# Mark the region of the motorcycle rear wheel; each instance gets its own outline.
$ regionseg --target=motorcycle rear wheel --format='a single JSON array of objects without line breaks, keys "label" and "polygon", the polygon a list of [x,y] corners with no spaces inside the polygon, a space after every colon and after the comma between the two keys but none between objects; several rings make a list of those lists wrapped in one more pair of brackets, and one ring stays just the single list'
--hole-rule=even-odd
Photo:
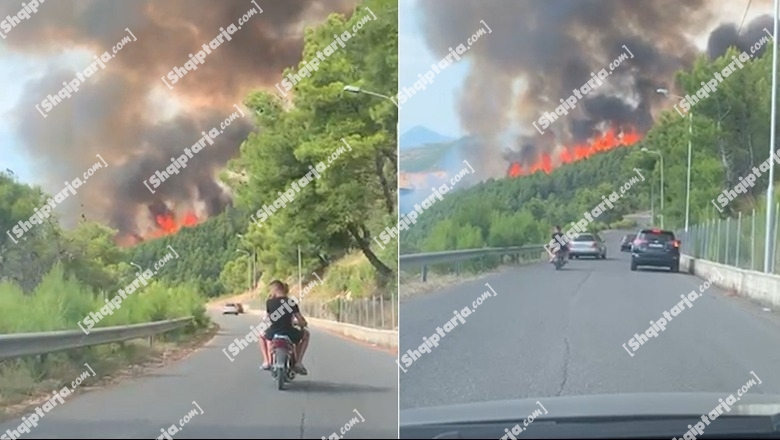
[{"label": "motorcycle rear wheel", "polygon": [[287,353],[282,350],[278,350],[275,354],[275,365],[283,365],[280,367],[276,367],[276,374],[277,390],[283,390],[285,383],[287,379],[287,366],[288,362]]}]

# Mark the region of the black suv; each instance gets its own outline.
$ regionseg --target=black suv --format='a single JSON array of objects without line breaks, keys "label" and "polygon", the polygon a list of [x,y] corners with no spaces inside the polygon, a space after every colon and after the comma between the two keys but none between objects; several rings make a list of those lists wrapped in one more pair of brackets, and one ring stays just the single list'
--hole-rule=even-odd
[{"label": "black suv", "polygon": [[673,232],[656,229],[642,229],[637,235],[632,247],[631,266],[632,271],[637,270],[638,266],[670,267],[671,272],[679,272],[680,248],[680,241],[676,240]]}]

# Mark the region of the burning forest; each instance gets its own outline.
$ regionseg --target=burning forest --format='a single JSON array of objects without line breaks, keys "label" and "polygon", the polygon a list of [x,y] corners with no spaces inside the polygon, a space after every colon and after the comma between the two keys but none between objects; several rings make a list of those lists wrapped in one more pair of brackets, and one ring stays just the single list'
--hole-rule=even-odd
[{"label": "burning forest", "polygon": [[[317,24],[334,12],[350,15],[356,2],[348,0],[256,1],[262,10],[209,55],[206,60],[169,90],[159,78],[183,63],[224,28],[240,19],[255,2],[240,0],[97,1],[75,0],[45,3],[32,18],[19,26],[2,42],[7,56],[40,64],[40,72],[18,83],[19,98],[11,113],[22,152],[29,158],[34,172],[47,179],[40,184],[46,189],[57,189],[91,165],[97,152],[105,158],[110,172],[97,174],[80,188],[74,203],[62,207],[63,222],[72,226],[81,217],[105,223],[119,231],[118,242],[127,245],[172,233],[222,212],[231,201],[231,196],[217,177],[229,159],[237,155],[240,144],[253,129],[250,117],[237,120],[187,165],[186,171],[163,183],[152,195],[142,181],[167,165],[201,137],[201,133],[217,126],[253,89],[272,89],[284,69],[300,62],[305,27]],[[93,61],[92,56],[110,50],[125,33],[128,27],[137,39],[123,48],[72,97],[61,102],[54,113],[43,119],[34,106],[61,88],[63,83]],[[20,6],[15,2],[0,3],[0,17],[16,13]],[[64,64],[52,56],[64,53],[73,59]]]},{"label": "burning forest", "polygon": [[[470,138],[477,139],[463,155],[478,162],[484,178],[517,177],[539,172],[549,173],[556,167],[639,142],[661,111],[671,109],[673,102],[656,92],[660,88],[674,88],[675,72],[690,67],[698,56],[719,57],[731,46],[746,50],[762,37],[764,27],[772,27],[771,15],[759,15],[768,11],[769,0],[751,2],[752,16],[739,26],[745,5],[740,5],[738,15],[714,0],[663,0],[642,2],[631,0],[598,0],[460,1],[455,8],[450,0],[427,0],[416,2],[423,12],[423,28],[431,53],[445,54],[484,20],[494,31],[477,42],[463,56],[471,66],[462,87],[457,108],[461,127]],[[555,107],[590,78],[592,73],[604,69],[625,50],[624,45],[635,55],[615,68],[602,86],[579,101],[576,107],[541,134],[532,125],[545,111]]]},{"label": "burning forest", "polygon": [[512,153],[507,155],[510,163],[506,176],[512,178],[533,174],[540,171],[549,174],[556,166],[570,163],[589,158],[596,154],[609,151],[616,148],[632,146],[642,139],[642,135],[633,128],[629,127],[621,130],[610,128],[606,132],[584,142],[561,147],[556,157],[544,151],[533,162],[527,163],[524,168],[522,159],[511,160]]}]

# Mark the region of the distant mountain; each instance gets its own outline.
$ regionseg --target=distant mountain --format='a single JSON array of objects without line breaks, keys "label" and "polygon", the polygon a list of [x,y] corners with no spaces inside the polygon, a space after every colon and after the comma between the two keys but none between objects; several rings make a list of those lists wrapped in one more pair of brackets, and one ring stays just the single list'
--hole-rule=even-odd
[{"label": "distant mountain", "polygon": [[475,139],[472,137],[464,137],[453,141],[430,144],[423,147],[410,148],[400,151],[399,156],[399,167],[402,172],[411,173],[426,173],[434,171],[441,171],[454,172],[462,167],[463,152],[474,150],[474,145]]},{"label": "distant mountain", "polygon": [[406,150],[430,144],[444,143],[453,141],[455,139],[440,134],[421,126],[415,126],[400,136],[400,150]]}]

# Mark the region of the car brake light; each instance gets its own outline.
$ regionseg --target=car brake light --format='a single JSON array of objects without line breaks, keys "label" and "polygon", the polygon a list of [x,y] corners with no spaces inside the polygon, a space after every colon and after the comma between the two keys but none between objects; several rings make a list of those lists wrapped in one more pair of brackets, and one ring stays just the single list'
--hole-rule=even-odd
[{"label": "car brake light", "polygon": [[661,231],[660,229],[659,229],[652,229],[652,232],[657,234],[662,232]]},{"label": "car brake light", "polygon": [[674,240],[673,242],[673,246],[676,248],[679,248],[681,244],[682,243],[678,240]]},{"label": "car brake light", "polygon": [[647,243],[647,240],[637,238],[637,239],[634,240],[634,245],[639,245]]}]

